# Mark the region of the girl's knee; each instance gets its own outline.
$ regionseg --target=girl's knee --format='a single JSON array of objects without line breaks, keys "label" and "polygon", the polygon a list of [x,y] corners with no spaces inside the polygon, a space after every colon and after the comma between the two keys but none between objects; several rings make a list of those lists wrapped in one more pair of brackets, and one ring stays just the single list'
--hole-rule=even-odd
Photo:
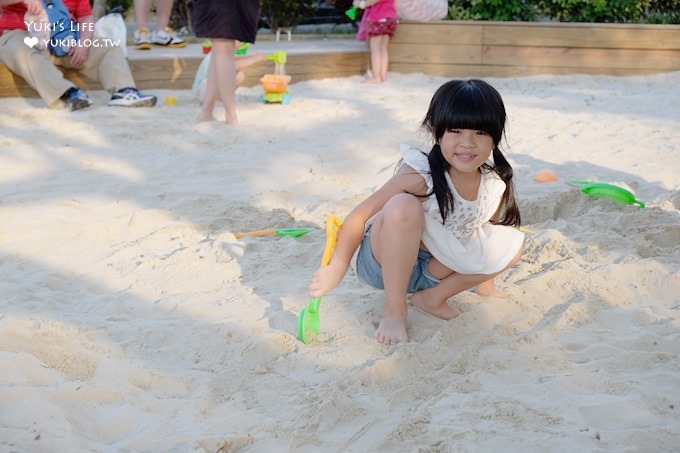
[{"label": "girl's knee", "polygon": [[411,225],[424,227],[424,212],[421,201],[415,196],[408,194],[400,194],[391,198],[385,205],[383,209],[383,213],[384,221],[393,225]]}]

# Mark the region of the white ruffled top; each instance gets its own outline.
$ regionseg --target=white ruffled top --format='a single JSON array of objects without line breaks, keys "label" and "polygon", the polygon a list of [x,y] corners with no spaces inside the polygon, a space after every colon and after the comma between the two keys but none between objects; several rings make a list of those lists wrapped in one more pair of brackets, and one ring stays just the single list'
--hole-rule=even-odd
[{"label": "white ruffled top", "polygon": [[[439,207],[434,193],[423,202],[425,213],[425,230],[421,240],[433,256],[444,265],[456,272],[464,274],[493,274],[505,268],[522,246],[524,239],[524,234],[514,227],[502,225],[495,225],[489,222],[499,207],[506,185],[494,172],[482,172],[477,199],[473,201],[467,200],[458,194],[448,174],[446,177],[454,198],[454,208],[443,225]],[[400,145],[403,162],[415,170],[424,178],[429,192],[434,188],[427,157],[421,150],[405,145]]]}]

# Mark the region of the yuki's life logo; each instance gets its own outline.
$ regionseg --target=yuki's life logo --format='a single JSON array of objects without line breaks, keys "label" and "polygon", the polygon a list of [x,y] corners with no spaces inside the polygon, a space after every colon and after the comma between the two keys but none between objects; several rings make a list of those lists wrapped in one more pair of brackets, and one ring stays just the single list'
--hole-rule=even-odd
[{"label": "yuki's life logo", "polygon": [[36,48],[40,50],[46,49],[59,49],[59,52],[51,52],[58,56],[65,56],[72,47],[118,47],[122,44],[120,39],[101,38],[83,39],[79,36],[83,32],[90,32],[89,34],[94,34],[94,24],[90,23],[71,23],[65,26],[62,24],[51,24],[43,20],[37,20],[33,18],[25,19],[26,28],[31,36],[24,38],[24,43],[31,48]]}]

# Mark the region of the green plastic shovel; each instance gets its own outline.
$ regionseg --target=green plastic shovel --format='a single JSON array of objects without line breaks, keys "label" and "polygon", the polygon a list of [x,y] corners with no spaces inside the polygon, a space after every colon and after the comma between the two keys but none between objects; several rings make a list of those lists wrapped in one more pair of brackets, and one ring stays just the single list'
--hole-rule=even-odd
[{"label": "green plastic shovel", "polygon": [[274,228],[270,229],[266,229],[247,232],[238,232],[234,233],[235,238],[239,240],[244,237],[248,236],[249,237],[272,236],[272,235],[284,237],[293,237],[295,238],[303,236],[311,231],[309,228],[279,228],[277,229]]}]

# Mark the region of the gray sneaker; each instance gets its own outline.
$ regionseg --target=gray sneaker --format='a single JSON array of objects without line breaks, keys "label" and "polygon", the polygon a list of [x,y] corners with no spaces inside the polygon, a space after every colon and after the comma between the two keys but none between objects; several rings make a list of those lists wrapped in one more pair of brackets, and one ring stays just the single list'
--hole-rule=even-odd
[{"label": "gray sneaker", "polygon": [[75,111],[83,109],[92,106],[92,101],[86,93],[80,89],[76,87],[71,87],[62,95],[62,99],[64,100],[66,107],[69,111]]},{"label": "gray sneaker", "polygon": [[143,27],[135,31],[134,36],[134,44],[137,49],[142,50],[148,50],[152,48],[151,43],[149,39],[149,32],[147,28]]},{"label": "gray sneaker", "polygon": [[180,38],[177,37],[173,32],[161,30],[153,32],[151,36],[151,44],[158,45],[173,48],[182,48],[187,46],[186,42]]},{"label": "gray sneaker", "polygon": [[152,107],[156,105],[157,100],[156,96],[145,94],[132,87],[127,87],[113,93],[108,105],[111,106],[136,107]]}]

